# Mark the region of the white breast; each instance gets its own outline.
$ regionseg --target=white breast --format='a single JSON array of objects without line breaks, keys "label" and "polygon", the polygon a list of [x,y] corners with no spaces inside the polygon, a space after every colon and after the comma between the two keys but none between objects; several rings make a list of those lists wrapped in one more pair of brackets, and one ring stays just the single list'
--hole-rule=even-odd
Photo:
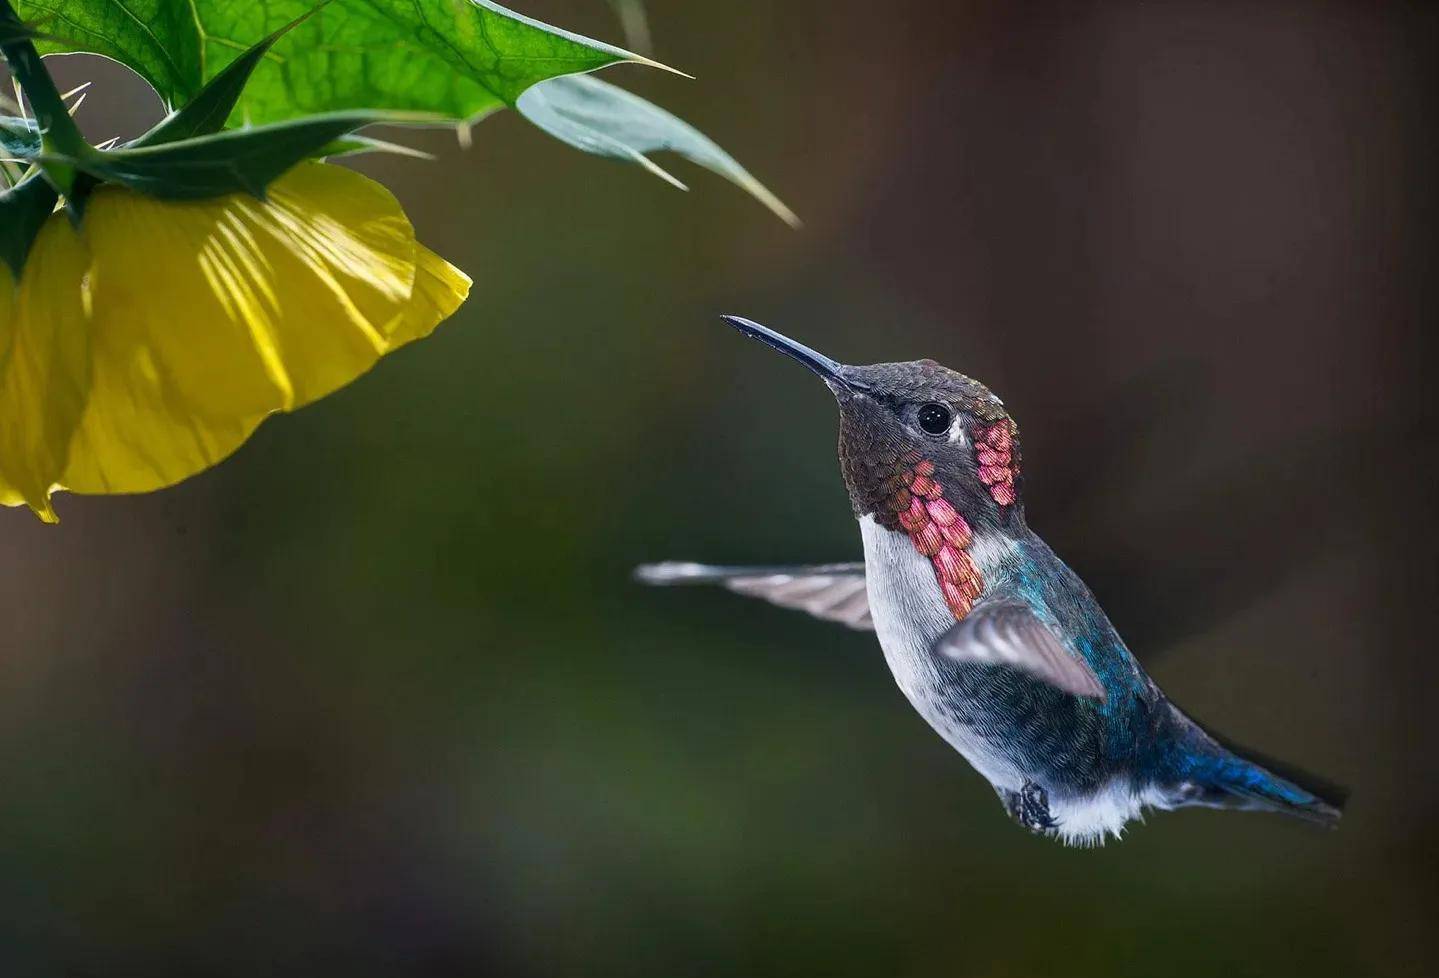
[{"label": "white breast", "polygon": [[872,620],[885,657],[899,687],[922,717],[994,785],[1015,791],[1023,782],[1022,776],[963,725],[956,722],[943,700],[944,691],[930,651],[935,641],[956,622],[941,595],[931,562],[916,550],[906,534],[885,529],[867,515],[859,520],[865,550],[867,586]]}]

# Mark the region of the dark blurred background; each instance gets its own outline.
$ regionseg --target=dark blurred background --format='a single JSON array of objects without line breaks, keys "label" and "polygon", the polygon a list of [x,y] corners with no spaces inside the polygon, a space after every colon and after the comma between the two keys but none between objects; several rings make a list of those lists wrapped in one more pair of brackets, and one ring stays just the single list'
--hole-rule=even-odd
[{"label": "dark blurred background", "polygon": [[[1436,593],[1434,329],[1435,7],[1369,4],[653,3],[648,4],[657,57],[695,73],[696,82],[627,67],[606,75],[674,109],[735,153],[807,220],[795,233],[728,185],[677,163],[691,194],[553,142],[510,112],[483,122],[466,152],[447,133],[407,134],[439,162],[376,157],[358,164],[396,189],[426,242],[474,275],[473,298],[449,324],[318,406],[269,422],[229,463],[176,489],[134,499],[59,498],[60,527],[0,511],[0,973],[7,975],[1397,975],[1429,973],[1439,903],[1433,615]],[[1012,826],[986,784],[927,728],[894,688],[874,639],[721,593],[641,590],[627,574],[641,560],[798,561],[856,558],[859,541],[836,470],[832,402],[805,374],[718,324],[717,312],[750,314],[851,363],[931,356],[989,382],[1013,409],[1025,437],[1029,521],[1090,582],[1139,656],[1177,701],[1228,735],[1351,785],[1351,809],[1335,834],[1256,814],[1162,813],[1099,851],[1068,851]],[[112,65],[72,57],[57,73],[99,83],[80,116],[93,137],[134,134],[159,111],[143,86]],[[598,0],[525,0],[523,12],[619,41],[614,13]]]}]

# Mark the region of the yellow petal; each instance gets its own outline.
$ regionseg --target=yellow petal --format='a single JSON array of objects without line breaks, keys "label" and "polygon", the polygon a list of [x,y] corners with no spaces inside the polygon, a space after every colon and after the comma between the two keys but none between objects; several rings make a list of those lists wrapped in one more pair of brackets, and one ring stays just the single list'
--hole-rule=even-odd
[{"label": "yellow petal", "polygon": [[[109,186],[96,192],[87,208],[84,230],[92,254],[93,378],[90,401],[73,443],[63,484],[78,492],[137,492],[167,486],[220,461],[243,442],[268,413],[307,404],[355,378],[393,347],[426,334],[462,301],[469,280],[415,242],[410,223],[389,191],[351,170],[319,164],[303,164],[275,182],[265,203],[238,195],[201,202],[165,202]],[[417,256],[425,272],[417,276]]]},{"label": "yellow petal", "polygon": [[96,336],[96,368],[93,374],[90,402],[71,442],[69,462],[61,482],[67,490],[84,493],[144,492],[169,486],[216,464],[238,449],[264,418],[263,414],[231,419],[196,416],[156,371],[154,360],[111,342],[109,335]]},{"label": "yellow petal", "polygon": [[468,296],[472,280],[464,273],[417,241],[416,246],[416,275],[412,297],[403,317],[389,339],[389,349],[395,349],[402,345],[429,335],[439,323],[455,312]]},{"label": "yellow petal", "polygon": [[43,225],[31,248],[19,286],[10,303],[10,336],[0,369],[0,501],[23,501],[49,523],[56,519],[48,498],[65,468],[71,438],[83,410],[89,387],[89,360],[85,276],[88,263],[85,248],[64,214],[55,214]]},{"label": "yellow petal", "polygon": [[367,368],[385,348],[385,337],[411,298],[414,276],[414,233],[398,202],[383,187],[348,169],[305,163],[274,183],[266,203],[238,194],[198,202],[161,201],[115,187],[100,189],[88,204],[84,231],[94,260],[96,329],[121,333],[129,346],[150,351],[179,396],[204,413],[228,418],[291,408],[325,395]]},{"label": "yellow petal", "polygon": [[[0,262],[0,382],[3,382],[6,362],[14,333],[14,318],[16,295],[16,286],[8,265]],[[0,505],[11,506],[23,505],[24,499],[17,489],[8,482],[3,466],[3,460],[0,460]]]}]

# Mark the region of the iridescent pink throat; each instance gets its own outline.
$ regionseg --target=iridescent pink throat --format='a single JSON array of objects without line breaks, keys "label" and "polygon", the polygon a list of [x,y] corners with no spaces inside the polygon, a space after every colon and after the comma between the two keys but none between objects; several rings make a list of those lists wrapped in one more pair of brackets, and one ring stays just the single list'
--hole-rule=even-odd
[{"label": "iridescent pink throat", "polygon": [[1006,418],[986,428],[978,427],[972,432],[978,464],[979,479],[988,487],[993,500],[1002,507],[1012,505],[1016,498],[1014,484],[1017,466],[1012,460],[1013,440],[1013,422]]},{"label": "iridescent pink throat", "polygon": [[[984,591],[983,577],[967,551],[974,538],[969,524],[943,496],[943,487],[934,481],[935,464],[911,452],[903,461],[907,464],[900,475],[904,484],[888,501],[900,524],[920,553],[930,559],[946,604],[958,622],[964,620]],[[1012,423],[1006,419],[986,428],[976,428],[972,434],[979,464],[979,477],[1000,507],[1014,504],[1015,496],[1012,457]]]}]

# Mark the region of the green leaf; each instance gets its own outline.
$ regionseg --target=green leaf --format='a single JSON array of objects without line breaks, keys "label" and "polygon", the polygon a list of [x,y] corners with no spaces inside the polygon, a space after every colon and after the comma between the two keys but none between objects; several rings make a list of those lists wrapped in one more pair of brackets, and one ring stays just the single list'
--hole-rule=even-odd
[{"label": "green leaf", "polygon": [[472,119],[512,103],[533,83],[565,73],[589,71],[622,61],[652,62],[610,45],[551,27],[484,0],[334,0],[318,9],[315,0],[15,0],[22,19],[33,22],[54,15],[45,25],[52,38],[38,43],[42,53],[88,51],[116,59],[139,72],[171,107],[195,99],[205,84],[260,39],[313,12],[263,57],[231,116],[231,124],[274,122],[310,113],[357,109],[433,112],[457,120]]},{"label": "green leaf", "polygon": [[[45,23],[47,37],[37,43],[43,52],[89,51],[116,59],[140,73],[170,106],[185,106],[260,39],[313,12],[260,55],[227,121],[232,126],[278,122],[313,114],[360,110],[434,113],[456,123],[471,122],[501,107],[514,106],[533,85],[627,61],[665,67],[625,50],[540,23],[486,0],[332,0],[316,9],[316,0],[13,0],[23,19]],[[637,162],[674,183],[679,183],[643,156],[654,149],[671,148],[738,183],[793,225],[794,215],[727,154],[696,130],[648,102],[599,82],[555,87],[527,100],[524,114],[549,133],[580,149]],[[195,115],[212,119],[215,106]]]},{"label": "green leaf", "polygon": [[743,188],[793,228],[801,225],[797,216],[729,154],[687,123],[650,102],[592,76],[571,75],[538,83],[520,96],[516,107],[523,116],[556,138],[585,151],[637,163],[682,190],[686,186],[644,154],[668,149],[726,178]]},{"label": "green leaf", "polygon": [[37,173],[33,173],[13,187],[0,191],[0,260],[5,262],[18,280],[32,241],[40,227],[53,211],[57,200],[56,191]]},{"label": "green leaf", "polygon": [[38,126],[33,120],[18,117],[0,116],[0,158],[16,160],[27,160],[32,159],[39,154],[41,147],[41,134]]},{"label": "green leaf", "polygon": [[99,180],[121,184],[151,196],[174,199],[198,199],[239,191],[262,197],[268,184],[303,159],[309,158],[333,144],[338,138],[370,124],[433,125],[443,121],[432,117],[385,112],[352,111],[322,114],[290,121],[223,132],[146,147],[91,152],[79,157],[62,157],[58,159]]},{"label": "green leaf", "polygon": [[307,12],[296,20],[291,21],[253,45],[205,83],[198,93],[178,110],[169,115],[149,131],[129,144],[131,148],[157,145],[214,133],[223,128],[239,101],[254,70],[276,41],[310,16]]}]

